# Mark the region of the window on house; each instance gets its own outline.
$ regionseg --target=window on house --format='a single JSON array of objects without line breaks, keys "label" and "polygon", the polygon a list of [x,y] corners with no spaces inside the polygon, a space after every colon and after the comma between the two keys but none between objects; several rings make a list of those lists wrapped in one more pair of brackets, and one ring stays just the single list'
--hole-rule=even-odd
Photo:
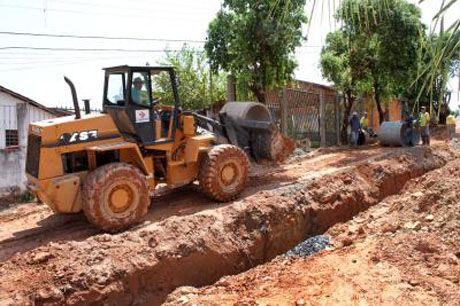
[{"label": "window on house", "polygon": [[16,130],[5,130],[5,133],[6,147],[17,146],[19,145],[18,135],[18,131]]}]

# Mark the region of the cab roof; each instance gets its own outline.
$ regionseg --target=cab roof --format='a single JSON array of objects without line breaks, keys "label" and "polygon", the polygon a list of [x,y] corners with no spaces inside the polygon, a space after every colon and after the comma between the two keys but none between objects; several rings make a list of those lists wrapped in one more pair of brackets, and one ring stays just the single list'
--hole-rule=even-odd
[{"label": "cab roof", "polygon": [[167,70],[165,71],[173,70],[173,66],[136,66],[123,65],[119,66],[116,66],[104,68],[102,69],[109,72],[126,72],[141,71],[162,70]]}]

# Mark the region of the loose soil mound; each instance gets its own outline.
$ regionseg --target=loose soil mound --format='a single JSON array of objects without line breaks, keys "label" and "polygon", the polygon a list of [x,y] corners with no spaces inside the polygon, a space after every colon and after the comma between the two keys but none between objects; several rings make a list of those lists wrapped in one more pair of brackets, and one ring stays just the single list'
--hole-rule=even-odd
[{"label": "loose soil mound", "polygon": [[[224,277],[213,285],[202,289],[187,287],[180,288],[170,295],[166,305],[329,305],[333,304],[348,305],[364,304],[373,305],[459,305],[460,297],[460,246],[458,240],[460,236],[460,221],[459,217],[460,203],[460,160],[456,159],[442,168],[410,181],[400,195],[392,196],[356,216],[349,222],[333,226],[328,231],[334,242],[336,248],[305,258],[293,258],[278,257],[271,262],[236,276]],[[380,188],[389,191],[395,188],[402,188],[403,183],[400,175],[392,185],[384,178]],[[367,177],[376,177],[373,166]]]},{"label": "loose soil mound", "polygon": [[418,148],[392,151],[371,163],[347,168],[340,172],[322,177],[311,177],[272,191],[262,191],[232,204],[187,215],[173,216],[158,223],[146,223],[132,230],[115,235],[99,234],[81,241],[55,242],[13,256],[0,264],[0,304],[26,304],[77,305],[100,304],[124,305],[135,304],[160,304],[171,291],[180,286],[187,285],[200,286],[210,284],[225,275],[238,273],[265,262],[286,251],[307,237],[324,231],[337,222],[345,221],[390,195],[400,191],[406,181],[443,165],[455,155],[444,148]]},{"label": "loose soil mound", "polygon": [[274,140],[272,142],[272,152],[273,160],[277,162],[281,162],[287,159],[292,153],[296,147],[295,142],[291,139],[285,136],[281,133],[276,131],[273,135]]}]

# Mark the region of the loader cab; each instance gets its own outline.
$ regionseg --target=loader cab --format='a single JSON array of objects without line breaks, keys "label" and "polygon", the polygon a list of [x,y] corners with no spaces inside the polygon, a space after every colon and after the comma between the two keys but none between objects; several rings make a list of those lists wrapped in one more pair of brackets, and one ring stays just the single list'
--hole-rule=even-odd
[{"label": "loader cab", "polygon": [[[144,145],[148,145],[173,142],[178,119],[178,114],[180,105],[175,74],[172,67],[150,67],[119,66],[104,69],[105,75],[103,103],[104,112],[110,114],[119,131],[127,138]],[[161,102],[162,108],[157,107]]]}]

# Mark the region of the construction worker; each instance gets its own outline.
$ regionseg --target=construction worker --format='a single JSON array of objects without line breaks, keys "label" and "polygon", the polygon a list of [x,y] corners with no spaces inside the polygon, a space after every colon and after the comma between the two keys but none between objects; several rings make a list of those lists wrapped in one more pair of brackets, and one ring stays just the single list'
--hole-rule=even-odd
[{"label": "construction worker", "polygon": [[452,140],[453,136],[455,135],[456,127],[456,119],[453,113],[452,112],[447,116],[446,121],[446,122],[448,133],[448,140]]},{"label": "construction worker", "polygon": [[145,106],[150,106],[150,103],[147,97],[147,91],[145,86],[143,85],[145,84],[144,79],[143,81],[141,77],[137,77],[133,79],[133,84],[131,90],[131,98],[134,103],[139,104]]},{"label": "construction worker", "polygon": [[361,128],[367,132],[368,132],[369,127],[368,114],[367,112],[364,112],[362,118],[361,116],[360,122]]},{"label": "construction worker", "polygon": [[133,85],[131,89],[131,97],[133,102],[139,104],[141,103],[141,94],[144,83],[142,79],[140,77],[136,77],[133,81]]},{"label": "construction worker", "polygon": [[421,131],[422,145],[430,145],[430,133],[429,129],[430,121],[430,116],[429,112],[426,111],[426,107],[422,105],[419,115],[418,119]]},{"label": "construction worker", "polygon": [[364,112],[363,115],[360,120],[361,129],[368,133],[369,136],[371,137],[375,137],[376,135],[373,131],[373,130],[369,125],[368,113],[366,112]]},{"label": "construction worker", "polygon": [[359,118],[357,112],[353,112],[352,116],[349,121],[350,126],[351,130],[351,145],[353,146],[357,146],[358,143],[359,133],[361,126]]},{"label": "construction worker", "polygon": [[411,113],[409,111],[406,115],[405,124],[405,145],[409,146],[413,146],[415,145],[413,139],[414,119]]}]

